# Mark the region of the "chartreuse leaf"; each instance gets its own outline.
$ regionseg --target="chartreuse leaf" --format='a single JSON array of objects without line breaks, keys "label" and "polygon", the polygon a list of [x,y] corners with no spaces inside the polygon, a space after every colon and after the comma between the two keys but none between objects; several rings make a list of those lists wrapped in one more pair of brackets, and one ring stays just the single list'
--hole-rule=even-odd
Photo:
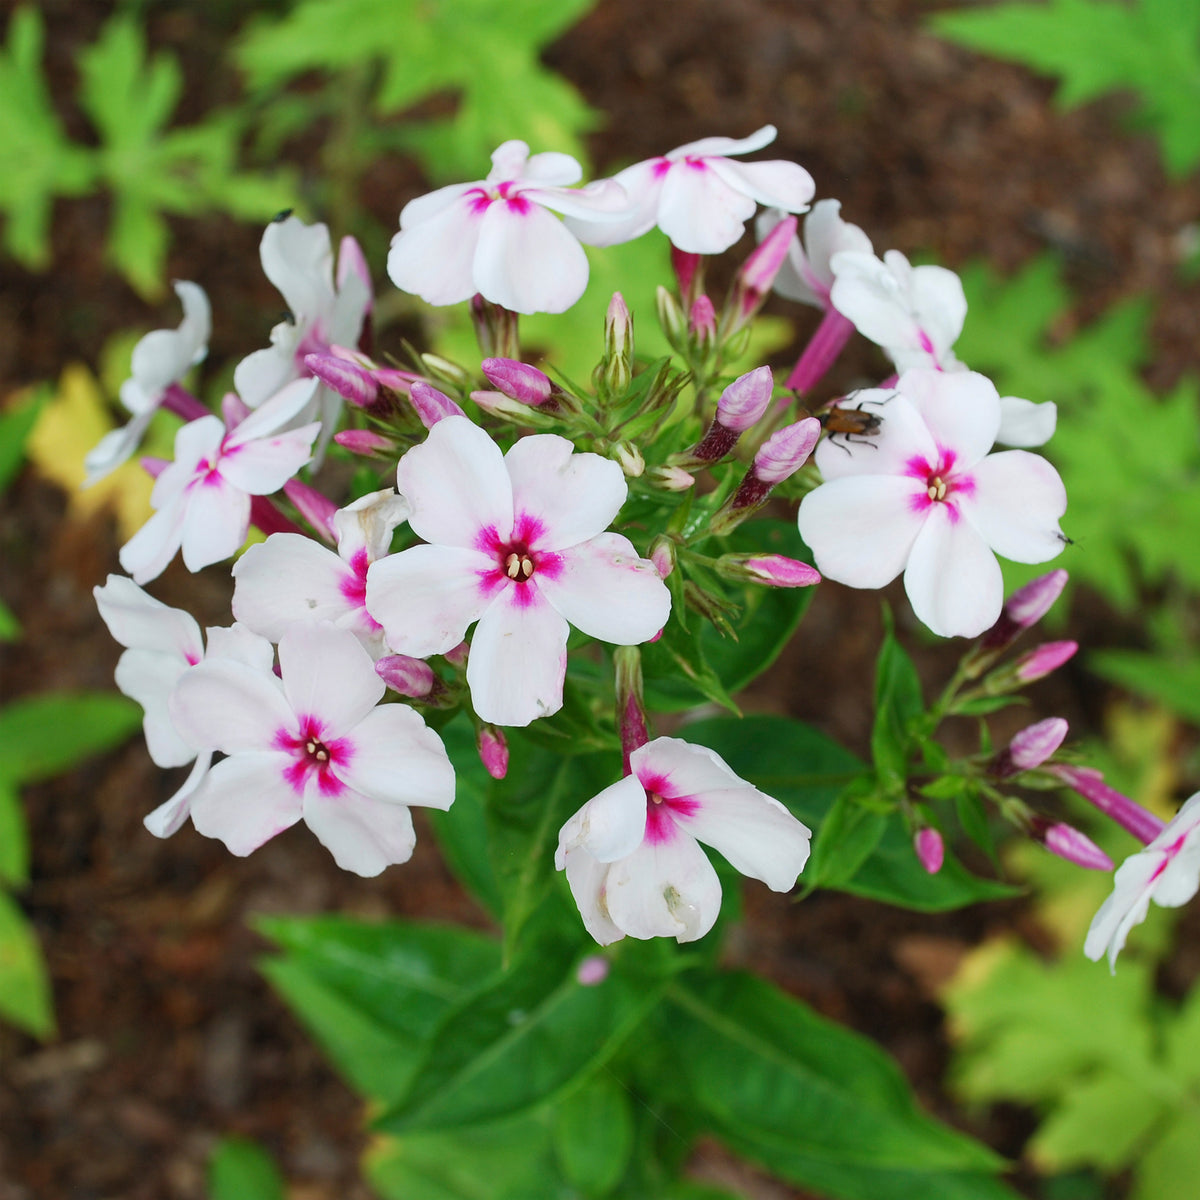
[{"label": "chartreuse leaf", "polygon": [[182,74],[176,58],[163,52],[149,58],[143,31],[134,17],[117,15],[105,25],[97,42],[80,55],[80,104],[101,135],[98,169],[114,195],[113,222],[106,251],[113,262],[143,295],[156,298],[166,289],[163,270],[169,234],[161,213],[188,215],[218,209],[245,218],[265,219],[287,205],[292,190],[283,179],[239,171],[236,166],[240,128],[233,114],[212,114],[203,123],[180,129],[167,129],[182,89]]},{"label": "chartreuse leaf", "polygon": [[629,1092],[614,1076],[601,1072],[554,1107],[553,1144],[559,1166],[565,1178],[587,1196],[605,1196],[612,1192],[624,1174],[634,1147],[634,1119]]},{"label": "chartreuse leaf", "polygon": [[968,12],[942,12],[931,19],[931,26],[944,37],[977,50],[1016,61],[1061,79],[1057,100],[1065,108],[1076,106],[1115,89],[1132,89],[1137,93],[1141,118],[1159,135],[1168,171],[1182,175],[1200,160],[1200,18],[1200,8],[1177,0],[1136,0],[1131,4],[1112,0],[1051,0],[1050,4],[1010,3]]},{"label": "chartreuse leaf", "polygon": [[668,992],[671,1007],[661,1027],[671,1058],[676,1092],[711,1132],[743,1154],[789,1180],[847,1200],[913,1200],[933,1196],[961,1199],[1012,1195],[987,1177],[1003,1164],[991,1151],[919,1112],[898,1067],[871,1042],[822,1017],[764,981],[746,973],[695,973],[682,977]]},{"label": "chartreuse leaf", "polygon": [[54,197],[81,195],[91,189],[95,173],[92,151],[70,142],[64,135],[52,104],[42,68],[44,25],[36,6],[16,8],[9,21],[4,47],[0,51],[0,178],[0,212],[5,213],[4,248],[28,267],[44,267],[50,258],[48,235]]},{"label": "chartreuse leaf", "polygon": [[377,1126],[386,1131],[441,1130],[485,1124],[521,1114],[564,1096],[613,1055],[659,1001],[661,986],[642,974],[615,969],[599,984],[585,986],[575,977],[581,936],[564,938],[552,933],[532,941],[504,973],[488,982],[451,1010],[431,1037],[407,1095],[380,1118]]},{"label": "chartreuse leaf", "polygon": [[46,1039],[53,1032],[54,1024],[49,982],[44,961],[31,926],[13,899],[0,890],[0,1016],[33,1036]]},{"label": "chartreuse leaf", "polygon": [[141,723],[141,708],[123,696],[107,693],[44,693],[16,701],[0,709],[0,780],[21,784],[42,780],[68,768],[87,756],[112,748],[130,735]]},{"label": "chartreuse leaf", "polygon": [[[781,802],[817,833],[818,844],[830,819],[845,821],[850,818],[835,803],[848,787],[871,778],[865,764],[827,736],[803,723],[779,716],[757,715],[740,719],[715,718],[687,725],[686,739],[713,748],[736,773]],[[828,862],[832,886],[860,895],[924,911],[941,911],[984,900],[1017,895],[1017,888],[972,876],[948,853],[942,871],[932,876],[925,872],[915,857],[909,834],[899,814],[890,815],[879,837],[874,839],[873,813],[865,809],[867,824],[855,832],[859,845],[871,835],[869,854],[849,879],[840,850]],[[812,862],[800,879],[807,884],[811,868],[821,868],[820,860]],[[836,851],[836,839],[829,839],[830,852]]]},{"label": "chartreuse leaf", "polygon": [[16,787],[0,778],[0,884],[10,887],[22,887],[28,882],[29,862],[29,847],[27,829]]},{"label": "chartreuse leaf", "polygon": [[209,1200],[285,1200],[285,1184],[271,1156],[257,1143],[244,1137],[224,1137],[216,1144],[209,1161]]},{"label": "chartreuse leaf", "polygon": [[367,1094],[388,1101],[398,1098],[408,1086],[421,1049],[445,1014],[499,967],[499,949],[496,941],[457,927],[394,921],[374,923],[338,917],[298,918],[258,918],[255,926],[285,953],[262,961],[261,968],[350,1082]]},{"label": "chartreuse leaf", "polygon": [[415,124],[405,140],[422,155],[426,168],[439,179],[483,178],[489,154],[506,139],[523,138],[536,150],[556,149],[582,157],[581,134],[594,127],[595,117],[573,88],[539,63],[539,51],[590,9],[595,0],[566,0],[552,5],[539,0],[461,0],[453,4],[425,4],[415,0],[301,0],[282,20],[255,23],[239,45],[238,60],[257,88],[316,69],[333,72],[358,64],[383,61],[383,74],[375,102],[383,113],[399,112],[436,93],[450,92],[458,100],[453,118]]}]

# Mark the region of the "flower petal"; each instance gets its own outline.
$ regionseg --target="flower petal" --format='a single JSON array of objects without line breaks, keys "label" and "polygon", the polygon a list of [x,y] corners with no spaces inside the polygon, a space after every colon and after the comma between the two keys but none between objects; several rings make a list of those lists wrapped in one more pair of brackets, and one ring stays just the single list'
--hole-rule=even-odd
[{"label": "flower petal", "polygon": [[601,247],[624,243],[642,235],[654,227],[657,220],[659,200],[661,193],[661,176],[658,165],[663,159],[653,159],[634,164],[614,176],[612,181],[621,186],[628,197],[629,214],[618,219],[602,218],[587,214],[565,216],[565,225],[578,239],[587,244]]},{"label": "flower petal", "polygon": [[440,737],[426,726],[421,716],[413,709],[403,704],[391,703],[374,708],[356,726],[353,733],[354,749],[348,766],[337,773],[353,791],[382,803],[450,809],[455,793],[455,774]]},{"label": "flower petal", "polygon": [[198,624],[187,611],[169,607],[145,592],[129,578],[110,573],[104,585],[92,589],[99,612],[114,639],[123,646],[175,656],[183,664],[199,662],[203,655],[203,645]]},{"label": "flower petal", "polygon": [[191,814],[194,826],[202,835],[220,839],[234,855],[245,856],[299,820],[302,815],[302,801],[285,779],[284,772],[290,761],[289,756],[276,751],[260,750],[235,755],[216,763],[192,799]]},{"label": "flower petal", "polygon": [[713,926],[720,911],[721,889],[716,872],[694,838],[678,828],[674,837],[654,843],[645,842],[632,854],[609,867],[605,885],[604,901],[612,922],[632,937],[644,939],[660,936],[674,936],[678,942],[692,941],[704,936]]},{"label": "flower petal", "polygon": [[632,751],[629,763],[645,789],[667,798],[689,798],[699,796],[709,791],[722,790],[744,783],[715,751],[677,738],[659,737]]},{"label": "flower petal", "polygon": [[372,563],[367,572],[366,605],[369,614],[383,627],[388,645],[396,652],[418,657],[446,652],[463,640],[469,626],[485,612],[496,594],[480,580],[494,571],[492,560],[478,551],[446,546],[419,545]]},{"label": "flower petal", "polygon": [[741,155],[754,152],[765,147],[775,140],[777,133],[776,127],[769,124],[760,128],[752,134],[742,139],[737,139],[721,136],[714,136],[688,143],[676,148],[668,153],[667,157],[672,160],[681,159],[685,157],[699,157]]},{"label": "flower petal", "polygon": [[671,594],[652,562],[641,557],[625,536],[606,532],[559,553],[557,572],[537,572],[533,581],[543,596],[569,623],[590,636],[616,645],[635,645],[652,639],[666,624],[671,608]]},{"label": "flower petal", "polygon": [[412,448],[401,458],[397,468],[398,490],[411,504],[410,526],[420,536],[430,543],[479,550],[481,534],[489,529],[502,541],[510,537],[513,526],[512,486],[502,453],[485,431],[465,417],[448,417],[436,422],[423,443]]},{"label": "flower petal", "polygon": [[854,588],[882,588],[904,569],[925,519],[913,509],[914,500],[924,494],[920,481],[894,476],[854,476],[825,483],[802,499],[798,518],[800,535],[812,550],[821,575]]},{"label": "flower petal", "polygon": [[179,733],[169,715],[168,700],[176,683],[189,666],[187,660],[174,655],[139,649],[131,649],[120,655],[115,672],[115,682],[119,691],[139,704],[144,709],[143,730],[149,754],[156,766],[164,768],[185,765],[196,756],[197,746]]},{"label": "flower petal", "polygon": [[511,480],[514,514],[532,517],[542,529],[536,539],[536,549],[560,550],[573,546],[606,530],[626,501],[628,490],[623,472],[617,463],[593,453],[575,453],[572,441],[554,434],[538,434],[519,438],[505,456],[504,461]]},{"label": "flower petal", "polygon": [[305,324],[331,306],[333,299],[333,253],[328,227],[322,223],[306,224],[294,216],[268,223],[260,243],[260,257],[265,275],[281,294],[298,324]]},{"label": "flower petal", "polygon": [[915,614],[933,632],[946,637],[955,636],[974,637],[988,629],[999,617],[1003,602],[1003,579],[997,560],[972,523],[945,504],[932,504],[924,525],[912,546],[904,578],[905,588]]},{"label": "flower petal", "polygon": [[335,798],[326,798],[314,789],[305,795],[303,813],[305,822],[321,843],[330,851],[339,867],[365,877],[376,877],[389,865],[406,862],[412,855],[416,839],[410,811],[405,805],[385,803],[346,790]]},{"label": "flower petal", "polygon": [[1008,396],[1000,398],[1001,420],[996,439],[998,443],[1011,447],[1028,449],[1044,445],[1054,434],[1057,421],[1057,405],[1051,401],[1037,403],[1021,398]]},{"label": "flower petal", "polygon": [[938,466],[939,451],[929,428],[916,408],[905,395],[894,389],[866,389],[849,396],[844,407],[858,408],[881,418],[878,433],[869,438],[850,442],[825,438],[818,445],[815,458],[824,480],[829,481],[851,475],[892,476],[908,476],[914,462],[923,462],[932,470]]},{"label": "flower petal", "polygon": [[222,475],[214,472],[195,482],[188,493],[183,517],[181,543],[184,562],[189,571],[196,572],[204,567],[231,557],[242,547],[249,529],[250,501],[247,494],[225,480]]},{"label": "flower petal", "polygon": [[176,496],[166,505],[153,514],[150,518],[119,551],[119,564],[141,585],[161,575],[181,545],[186,507],[182,496]]},{"label": "flower petal", "polygon": [[[415,201],[403,211],[400,230],[392,239],[387,262],[387,272],[393,283],[402,290],[417,295],[432,305],[448,305],[467,300],[480,289],[476,282],[473,265],[482,222],[474,197],[462,193],[440,211],[430,211],[433,205],[422,205],[410,226],[405,219]],[[431,201],[435,193],[419,200]]]},{"label": "flower petal", "polygon": [[252,545],[233,567],[235,586],[232,604],[234,617],[256,633],[277,643],[290,622],[306,620],[335,622],[356,607],[348,597],[357,581],[353,571],[337,554],[310,538],[298,534],[275,533],[263,543]]},{"label": "flower petal", "polygon": [[564,853],[560,869],[564,869],[570,889],[578,907],[585,928],[599,945],[609,945],[625,936],[624,932],[613,923],[608,914],[605,899],[605,889],[609,866],[598,861],[580,846]]},{"label": "flower petal", "polygon": [[743,234],[746,221],[754,215],[756,205],[753,199],[732,187],[705,161],[694,163],[674,163],[663,181],[658,211],[658,225],[678,249],[688,253],[717,254],[732,246]]},{"label": "flower petal", "polygon": [[645,835],[647,795],[636,775],[628,775],[603,790],[591,799],[566,822],[560,832],[555,862],[557,869],[563,869],[567,853],[579,848],[598,862],[609,863],[631,854],[641,843]]},{"label": "flower petal", "polygon": [[978,373],[966,371],[949,373],[931,368],[922,367],[907,370],[898,378],[897,389],[909,400],[925,422],[943,455],[948,451],[954,454],[953,472],[957,472],[974,467],[992,449],[1000,423],[1000,406],[998,393],[990,380]]},{"label": "flower petal", "polygon": [[1057,523],[1068,505],[1065,488],[1056,470],[1046,459],[1023,450],[1011,450],[989,455],[970,470],[976,485],[974,494],[961,502],[964,514],[987,544],[998,554],[1017,562],[1040,563],[1056,557],[1067,543]]},{"label": "flower petal", "polygon": [[169,710],[172,721],[180,735],[196,746],[220,750],[228,755],[265,750],[270,747],[280,729],[293,730],[296,724],[295,717],[275,676],[233,659],[209,659],[183,674],[170,697]]},{"label": "flower petal", "polygon": [[475,712],[482,720],[500,725],[525,726],[534,720],[558,711],[563,701],[568,623],[533,588],[514,586],[501,592],[481,617],[473,635],[466,675]]},{"label": "flower petal", "polygon": [[312,716],[320,721],[323,734],[335,739],[353,730],[382,698],[386,688],[374,669],[373,660],[352,632],[326,622],[314,623],[305,622],[290,624],[280,639],[278,653],[283,689],[289,703],[298,717]]},{"label": "flower petal", "polygon": [[293,379],[285,385],[230,431],[224,441],[223,450],[227,453],[233,448],[243,446],[254,440],[266,438],[276,433],[307,409],[314,401],[319,384],[316,378]]},{"label": "flower petal", "polygon": [[210,768],[212,756],[211,752],[205,751],[197,756],[188,777],[181,786],[170,798],[147,815],[143,820],[144,827],[156,837],[166,838],[174,834],[184,824],[191,812],[193,796],[206,778]]},{"label": "flower petal", "polygon": [[791,213],[800,213],[807,209],[815,192],[815,183],[809,172],[794,162],[783,160],[773,160],[744,163],[719,157],[707,159],[707,164],[729,186],[765,206],[780,208]]},{"label": "flower petal", "polygon": [[473,263],[473,275],[477,289],[488,300],[518,313],[561,313],[575,304],[586,288],[589,271],[588,259],[575,235],[555,216],[531,200],[519,211],[503,200],[490,205],[481,222]]}]

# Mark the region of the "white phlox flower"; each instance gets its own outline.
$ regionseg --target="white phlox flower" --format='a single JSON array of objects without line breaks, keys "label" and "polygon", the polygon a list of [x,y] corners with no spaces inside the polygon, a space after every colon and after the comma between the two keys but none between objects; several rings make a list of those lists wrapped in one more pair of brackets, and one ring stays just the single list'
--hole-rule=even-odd
[{"label": "white phlox flower", "polygon": [[[830,293],[834,279],[831,259],[836,253],[853,252],[870,255],[874,252],[870,239],[862,229],[840,218],[840,200],[825,199],[815,203],[805,218],[803,229],[803,243],[798,235],[790,243],[786,260],[774,279],[773,290],[786,298],[825,310],[831,306]],[[787,214],[782,209],[769,209],[759,215],[756,224],[756,234],[760,243]]]},{"label": "white phlox flower", "polygon": [[312,379],[293,382],[231,429],[213,414],[181,426],[175,438],[175,460],[158,475],[150,500],[156,512],[120,551],[120,563],[140,584],[159,576],[180,548],[187,568],[193,572],[233,555],[244,543],[250,523],[250,496],[265,496],[279,490],[311,458],[312,446],[320,428],[315,422],[287,432],[281,431],[310,403],[318,382]]},{"label": "white phlox flower", "polygon": [[919,620],[941,636],[977,636],[997,621],[1003,604],[1003,585],[997,554],[1018,562],[1037,563],[1054,558],[1066,544],[1058,523],[1066,507],[1066,492],[1056,471],[1045,459],[1019,449],[990,454],[1000,423],[1000,402],[994,386],[982,374],[915,368],[903,373],[894,390],[875,389],[857,394],[860,404],[883,417],[879,435],[846,445],[823,440],[814,455],[824,482],[801,501],[798,527],[824,577],[858,588],[882,588],[903,570],[906,593]]},{"label": "white phlox flower", "polygon": [[408,202],[400,213],[400,230],[393,238],[387,264],[388,274],[396,286],[437,306],[459,303],[479,292],[486,300],[518,313],[561,312],[571,307],[585,291],[589,271],[587,259],[575,233],[552,213],[603,222],[627,212],[630,200],[619,185],[609,180],[574,189],[583,174],[579,163],[569,155],[553,152],[530,155],[527,143],[513,139],[501,145],[492,155],[492,169],[485,180],[447,186]]},{"label": "white phlox flower", "polygon": [[454,772],[441,742],[413,709],[401,704],[379,704],[385,690],[369,655],[351,631],[322,622],[293,624],[283,633],[278,649],[280,673],[231,660],[206,661],[182,676],[170,697],[170,715],[177,729],[194,743],[211,745],[228,756],[215,764],[192,799],[191,819],[200,833],[220,839],[235,854],[244,856],[302,818],[341,867],[364,876],[378,875],[389,864],[408,861],[415,844],[410,805],[448,809],[454,797]]},{"label": "white phlox flower", "polygon": [[86,486],[97,482],[128,460],[140,443],[168,388],[182,379],[189,369],[205,359],[211,330],[211,308],[204,290],[195,283],[179,280],[173,287],[183,306],[184,317],[176,329],[155,330],[141,338],[134,348],[131,361],[131,377],[122,384],[119,394],[122,403],[133,417],[125,426],[107,433],[85,458]]},{"label": "white phlox flower", "polygon": [[289,533],[274,533],[264,542],[251,546],[233,567],[235,587],[232,605],[237,620],[276,643],[290,623],[302,620],[328,620],[355,633],[375,659],[385,652],[382,628],[364,607],[368,566],[389,553],[393,529],[408,516],[408,503],[390,488],[365,496],[333,515],[337,536],[337,552],[306,536]]},{"label": "white phlox flower", "polygon": [[243,627],[209,628],[207,652],[197,624],[188,612],[170,607],[148,595],[129,578],[110,574],[104,585],[93,588],[98,609],[115,640],[127,648],[117,663],[115,678],[118,689],[144,709],[143,728],[150,759],[161,768],[179,767],[194,761],[193,769],[177,792],[143,819],[147,830],[164,839],[178,830],[189,816],[192,797],[206,775],[211,762],[211,750],[186,740],[175,727],[168,712],[169,696],[184,673],[206,659],[230,658],[270,670],[274,655],[271,644]]},{"label": "white phlox flower", "polygon": [[[273,326],[270,346],[254,352],[238,363],[234,376],[236,391],[248,406],[256,409],[292,381],[311,376],[303,361],[309,353],[328,353],[333,346],[356,348],[373,301],[371,282],[361,249],[353,236],[341,239],[335,279],[333,251],[328,227],[322,223],[308,225],[291,215],[268,224],[260,242],[260,256],[264,273],[284,298],[291,318]],[[308,408],[296,415],[300,424],[318,417],[323,425],[318,459],[334,432],[343,398],[322,383],[313,396]]]},{"label": "white phlox flower", "polygon": [[424,442],[407,452],[398,464],[398,490],[410,502],[410,527],[427,542],[379,560],[368,568],[366,604],[393,651],[415,657],[443,653],[459,644],[475,621],[466,676],[476,714],[486,722],[520,727],[561,708],[569,625],[610,644],[633,645],[656,636],[670,612],[670,593],[651,561],[641,558],[626,537],[606,531],[627,497],[624,473],[615,462],[590,453],[576,453],[570,441],[552,434],[521,437],[505,455],[484,431],[462,416],[438,421]]},{"label": "white phlox flower", "polygon": [[1106,951],[1112,971],[1131,929],[1146,918],[1151,900],[1162,907],[1179,907],[1191,900],[1200,888],[1200,792],[1188,799],[1176,815],[1145,848],[1130,856],[1115,872],[1113,891],[1101,906],[1091,924],[1085,942],[1084,953],[1092,960],[1098,960]]},{"label": "white phlox flower", "polygon": [[808,859],[811,831],[778,802],[738,777],[713,750],[664,736],[642,746],[630,755],[630,774],[589,800],[561,829],[555,863],[565,874],[588,932],[603,946],[627,935],[641,939],[670,935],[682,943],[703,937],[716,923],[722,893],[717,875],[698,842],[715,847],[740,873],[760,880],[776,891],[789,891]]},{"label": "white phlox flower", "polygon": [[792,213],[805,212],[816,190],[811,174],[797,164],[783,160],[743,163],[728,157],[756,152],[774,141],[777,130],[769,124],[744,139],[711,137],[678,147],[667,154],[632,165],[613,177],[633,199],[633,211],[622,221],[601,223],[569,218],[567,224],[588,244],[603,246],[630,241],[657,226],[680,251],[698,254],[719,254],[738,241],[758,204]]}]

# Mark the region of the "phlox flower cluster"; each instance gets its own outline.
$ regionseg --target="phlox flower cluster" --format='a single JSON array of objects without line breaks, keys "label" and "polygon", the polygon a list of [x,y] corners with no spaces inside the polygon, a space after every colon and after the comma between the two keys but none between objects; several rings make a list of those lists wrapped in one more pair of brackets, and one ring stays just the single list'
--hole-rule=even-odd
[{"label": "phlox flower cluster", "polygon": [[[964,658],[965,678],[984,671],[1062,590],[1062,571],[1004,602],[999,557],[1040,564],[1062,552],[1066,493],[1052,465],[1031,451],[1054,432],[1054,407],[1005,396],[955,356],[967,304],[956,274],[874,246],[795,162],[747,159],[775,139],[769,125],[744,139],[704,138],[585,185],[576,160],[509,140],[495,151],[486,178],[441,188],[404,204],[386,263],[391,283],[437,306],[469,301],[484,353],[477,368],[416,354],[403,364],[375,358],[372,279],[358,243],[344,238],[335,259],[328,229],[284,215],[264,232],[261,266],[290,309],[264,346],[241,359],[217,417],[183,383],[205,354],[212,316],[197,284],[177,284],[184,320],[139,342],[121,399],[133,419],[98,446],[88,463],[95,477],[129,455],[159,407],[183,417],[172,462],[151,461],[154,514],[120,552],[126,572],[95,591],[102,616],[123,647],[117,685],[143,705],[148,752],[160,767],[193,766],[183,786],[145,820],[152,833],[167,837],[187,822],[242,855],[302,821],[345,869],[371,876],[414,853],[411,807],[450,808],[456,770],[437,731],[451,718],[472,723],[483,767],[497,780],[510,768],[505,730],[523,729],[584,707],[614,750],[612,773],[561,827],[555,860],[593,938],[702,938],[717,922],[722,891],[705,845],[743,874],[787,892],[806,865],[812,832],[707,747],[654,735],[643,699],[640,648],[661,639],[684,675],[696,621],[731,630],[732,594],[816,585],[823,576],[857,588],[882,588],[900,575],[914,614],[936,634],[980,639]],[[565,311],[588,286],[587,246],[610,246],[659,229],[672,242],[680,298],[660,289],[658,314],[683,369],[637,363],[630,306],[613,296],[591,395],[519,358],[518,314]],[[1115,953],[1151,896],[1170,904],[1195,885],[1192,804],[1123,869],[1087,945]],[[729,348],[774,288],[784,298],[819,309],[821,322],[781,389],[770,366],[730,371]],[[232,625],[209,631],[143,592],[177,554],[192,572],[233,557]],[[798,530],[815,563],[723,542],[776,497],[798,502]],[[881,347],[895,371],[876,387],[813,403],[819,384],[856,331]],[[988,767],[993,779],[1054,772],[1065,724],[1033,728]],[[741,265],[722,309],[705,293],[702,258],[733,247],[758,210],[759,245]],[[1048,643],[986,677],[987,687],[1011,690],[1067,661],[1075,644]],[[1025,831],[1071,862],[1106,869],[1108,860],[1079,832],[1029,816]],[[376,483],[349,496],[321,461],[325,452],[377,467]],[[943,835],[920,818],[913,852],[931,874],[944,862]]]}]

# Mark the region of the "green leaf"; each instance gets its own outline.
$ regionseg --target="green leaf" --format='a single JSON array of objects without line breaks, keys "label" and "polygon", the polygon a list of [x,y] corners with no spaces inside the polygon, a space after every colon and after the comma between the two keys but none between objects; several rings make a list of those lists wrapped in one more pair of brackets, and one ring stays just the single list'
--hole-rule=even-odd
[{"label": "green leaf", "polygon": [[865,862],[875,851],[885,831],[888,820],[886,814],[865,808],[857,791],[852,789],[836,801],[818,831],[810,862],[805,872],[805,885],[811,888],[819,887],[844,888],[856,877]]},{"label": "green leaf", "polygon": [[64,135],[50,99],[49,90],[42,68],[44,25],[36,7],[16,8],[8,25],[6,43],[0,55],[0,111],[5,115],[0,125],[0,210],[6,214],[4,241],[7,251],[29,268],[45,267],[50,257],[49,228],[54,197],[82,195],[91,189],[94,173],[92,152],[71,143]]},{"label": "green leaf", "polygon": [[33,1036],[44,1039],[54,1032],[54,1024],[49,981],[44,961],[32,928],[15,901],[5,893],[0,892],[0,1016]]},{"label": "green leaf", "polygon": [[209,1163],[209,1200],[285,1200],[285,1183],[272,1158],[262,1147],[249,1139],[229,1136],[221,1139],[214,1148]]},{"label": "green leaf", "polygon": [[1123,1074],[1103,1073],[1098,1076],[1078,1078],[1070,1092],[1040,1125],[1029,1144],[1028,1151],[1043,1169],[1059,1172],[1082,1166],[1094,1166],[1106,1172],[1114,1172],[1137,1159],[1145,1136],[1164,1116],[1163,1100],[1154,1094],[1153,1085]]},{"label": "green leaf", "polygon": [[1168,1197],[1187,1196],[1193,1191],[1200,1166],[1200,1115],[1193,1104],[1175,1111],[1167,1130],[1145,1153],[1137,1165],[1135,1184],[1130,1194],[1132,1200],[1164,1200]]},{"label": "green leaf", "polygon": [[40,781],[69,768],[88,756],[110,749],[124,741],[141,723],[141,708],[123,696],[107,693],[44,693],[16,701],[0,709],[0,779],[19,784]]},{"label": "green leaf", "polygon": [[21,627],[15,616],[7,605],[0,601],[0,642],[11,642],[17,640],[21,635]]},{"label": "green leaf", "polygon": [[576,980],[577,952],[574,945],[545,937],[527,948],[510,969],[455,1008],[434,1033],[407,1096],[380,1119],[379,1127],[390,1132],[445,1129],[486,1123],[518,1115],[566,1094],[584,1076],[604,1064],[658,1002],[661,988],[649,985],[644,977],[614,969],[602,983],[587,987]]},{"label": "green leaf", "polygon": [[407,143],[421,155],[428,172],[440,180],[483,178],[487,156],[506,139],[521,138],[535,150],[555,149],[583,158],[581,134],[594,127],[596,119],[574,89],[539,63],[539,51],[590,9],[594,0],[567,0],[551,5],[538,0],[462,0],[454,4],[425,4],[417,0],[303,0],[281,21],[256,23],[242,39],[236,56],[257,88],[313,70],[336,72],[353,65],[383,61],[383,74],[375,102],[383,113],[399,112],[434,94],[449,92],[458,99],[453,119],[413,123]]},{"label": "green leaf", "polygon": [[875,716],[871,738],[872,753],[881,788],[888,794],[901,790],[907,777],[911,747],[913,723],[924,711],[920,682],[911,659],[895,639],[890,614],[885,614],[885,632],[876,663],[875,694]]},{"label": "green leaf", "polygon": [[40,413],[50,389],[42,387],[26,401],[0,413],[0,494],[6,490],[23,464],[26,441]]},{"label": "green leaf", "polygon": [[1119,3],[1114,0],[1052,0],[1049,4],[1011,3],[974,11],[941,13],[931,19],[931,25],[939,34],[965,46],[1018,62],[1061,79],[1057,100],[1065,108],[1077,106],[1112,90],[1132,88],[1139,97],[1139,115],[1159,136],[1168,171],[1179,176],[1200,162],[1200,122],[1195,118],[1200,105],[1200,12],[1195,5],[1174,0],[1137,0],[1133,3]]},{"label": "green leaf", "polygon": [[628,1091],[613,1075],[601,1073],[557,1104],[554,1112],[553,1141],[556,1156],[564,1177],[587,1196],[603,1196],[612,1192],[624,1174],[633,1150],[634,1138],[634,1119]]},{"label": "green leaf", "polygon": [[28,832],[18,793],[12,785],[0,779],[0,883],[12,887],[21,887],[27,884],[29,876],[29,853]]},{"label": "green leaf", "polygon": [[[676,1087],[719,1137],[734,1139],[744,1151],[777,1171],[782,1163],[790,1175],[800,1158],[826,1164],[853,1178],[856,1169],[898,1172],[910,1178],[910,1191],[880,1191],[872,1198],[915,1193],[923,1173],[994,1171],[1002,1164],[991,1151],[920,1113],[897,1066],[871,1042],[822,1017],[759,978],[744,973],[690,974],[670,989],[671,1010],[662,1026],[678,1076]],[[926,1196],[942,1194],[925,1177]],[[862,1186],[855,1191],[836,1194],[868,1195]]]},{"label": "green leaf", "polygon": [[1101,676],[1130,690],[1163,703],[1179,716],[1193,724],[1200,724],[1200,655],[1158,654],[1120,650],[1106,650],[1089,653],[1087,664]]}]

